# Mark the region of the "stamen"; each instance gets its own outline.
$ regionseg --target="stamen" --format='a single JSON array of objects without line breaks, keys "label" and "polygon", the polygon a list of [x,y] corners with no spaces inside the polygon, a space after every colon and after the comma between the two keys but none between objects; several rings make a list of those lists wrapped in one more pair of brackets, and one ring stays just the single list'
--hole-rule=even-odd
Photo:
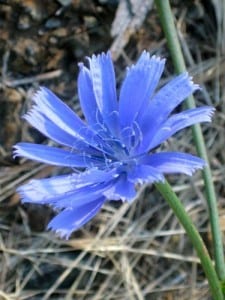
[{"label": "stamen", "polygon": [[133,122],[134,138],[135,136],[134,143],[132,145],[131,150],[133,153],[132,149],[133,150],[137,149],[135,148],[139,146],[143,139],[143,134],[139,125],[136,121]]}]

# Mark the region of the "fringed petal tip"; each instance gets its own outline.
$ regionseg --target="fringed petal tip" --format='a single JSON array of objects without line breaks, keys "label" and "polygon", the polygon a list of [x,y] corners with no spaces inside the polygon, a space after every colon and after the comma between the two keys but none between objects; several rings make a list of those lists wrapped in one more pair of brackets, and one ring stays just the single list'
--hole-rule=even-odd
[{"label": "fringed petal tip", "polygon": [[13,146],[12,151],[12,155],[13,159],[17,159],[15,158],[20,157],[22,156],[20,149],[19,144],[17,144]]},{"label": "fringed petal tip", "polygon": [[189,85],[192,91],[191,93],[192,93],[197,90],[201,90],[201,89],[200,85],[193,82],[193,76],[191,76],[187,71],[185,72],[184,72],[178,75],[173,79],[177,80],[175,79],[180,79],[180,83],[181,83],[179,88],[180,88],[182,92],[182,86],[185,86],[186,83],[187,87]]},{"label": "fringed petal tip", "polygon": [[[112,60],[112,58],[110,50],[106,51],[108,52],[103,52],[98,54],[94,54],[89,57],[90,56],[87,56],[85,57],[89,63],[90,65],[92,61],[100,60],[103,59]],[[78,65],[81,64],[83,63],[78,63]]]},{"label": "fringed petal tip", "polygon": [[181,172],[181,173],[185,174],[189,176],[192,176],[197,170],[201,170],[207,165],[206,161],[198,157],[194,156],[193,157],[192,155],[193,159],[192,161],[189,161],[189,166],[185,166]]},{"label": "fringed petal tip", "polygon": [[31,109],[25,114],[22,116],[22,119],[28,121],[29,123],[29,121],[35,113],[36,111],[36,107],[34,104]]},{"label": "fringed petal tip", "polygon": [[21,186],[16,189],[17,194],[20,196],[20,200],[22,204],[28,204],[26,203],[32,204],[34,204],[49,205],[50,207],[51,203],[44,201],[41,200],[43,199],[39,199],[39,195],[40,195],[38,190],[34,190],[32,187],[32,184],[33,180],[30,181],[30,182]]},{"label": "fringed petal tip", "polygon": [[77,64],[80,70],[84,67],[84,63],[82,62],[78,62],[78,64]]},{"label": "fringed petal tip", "polygon": [[89,69],[87,68],[83,62],[78,62],[78,65],[77,63],[80,72],[84,71],[83,72],[85,71],[89,73]]},{"label": "fringed petal tip", "polygon": [[148,53],[148,57],[146,54],[146,60],[147,58],[149,63],[154,61],[164,66],[166,61],[166,59],[159,56],[155,55],[150,56],[150,53]]},{"label": "fringed petal tip", "polygon": [[204,160],[198,157],[193,157],[197,160],[194,162],[195,161],[190,162],[192,161],[189,162],[189,166],[184,167],[182,171],[180,172],[187,175],[190,176],[191,176],[198,170],[202,170],[207,164]]},{"label": "fringed petal tip", "polygon": [[155,54],[151,55],[149,51],[145,50],[143,50],[138,61],[139,62],[143,60],[154,60],[164,62],[166,61],[166,59],[161,57],[162,56],[159,56]]},{"label": "fringed petal tip", "polygon": [[79,229],[95,216],[101,208],[105,200],[104,196],[99,198],[89,203],[85,203],[85,204],[78,207],[74,208],[65,209],[59,212],[50,222],[47,228],[55,232],[62,238],[68,239],[70,237],[71,233]]},{"label": "fringed petal tip", "polygon": [[34,93],[32,96],[32,99],[33,103],[38,104],[38,103],[41,99],[42,101],[45,96],[47,92],[48,94],[48,89],[46,87],[42,86],[40,86]]},{"label": "fringed petal tip", "polygon": [[47,225],[47,230],[54,232],[54,234],[60,238],[60,239],[69,240],[70,237],[73,232],[74,231],[69,231],[65,229],[59,229],[55,230],[50,224],[50,222],[48,226]]},{"label": "fringed petal tip", "polygon": [[37,204],[43,204],[43,202],[39,199],[40,195],[39,191],[34,189],[33,187],[33,183],[37,180],[32,180],[28,182],[28,183],[21,186],[16,189],[16,192],[19,194],[21,201],[22,204],[28,203]]},{"label": "fringed petal tip", "polygon": [[163,174],[185,174],[191,176],[196,170],[201,169],[206,165],[206,162],[201,158],[194,156],[193,155],[180,152],[158,152],[144,158],[143,159],[143,164],[147,164]]},{"label": "fringed petal tip", "polygon": [[16,190],[17,193],[20,197],[20,202],[23,204],[29,203],[34,204],[43,204],[39,201],[40,202],[31,201],[28,197],[27,199],[26,193],[22,190],[24,189],[20,188],[22,189],[18,188]]},{"label": "fringed petal tip", "polygon": [[135,65],[135,63],[131,65],[126,67],[127,74],[128,73],[133,69],[138,67],[141,68],[145,68],[145,69],[149,68],[149,71],[154,65],[154,64],[158,66],[158,68],[161,67],[163,71],[166,60],[166,59],[156,55],[151,56],[149,52],[147,52],[144,50],[141,55],[139,59]]},{"label": "fringed petal tip", "polygon": [[211,122],[211,120],[213,116],[216,111],[217,110],[213,107],[206,107],[206,113],[209,118],[208,122]]},{"label": "fringed petal tip", "polygon": [[201,89],[200,85],[193,82],[193,76],[189,75],[189,74],[188,72],[184,72],[183,74],[186,79],[188,80],[193,92],[197,90],[201,90]]}]

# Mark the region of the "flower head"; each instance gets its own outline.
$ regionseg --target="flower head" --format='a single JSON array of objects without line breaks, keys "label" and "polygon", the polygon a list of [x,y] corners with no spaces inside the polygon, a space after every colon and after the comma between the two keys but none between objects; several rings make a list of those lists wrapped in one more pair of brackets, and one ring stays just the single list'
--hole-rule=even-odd
[{"label": "flower head", "polygon": [[187,97],[198,89],[198,85],[194,84],[186,72],[176,77],[158,91],[156,89],[164,68],[165,61],[144,51],[135,65],[128,68],[126,76],[122,84],[118,101],[117,98],[115,76],[110,52],[89,58],[89,68],[79,63],[78,91],[81,107],[86,121],[82,120],[55,95],[45,87],[40,88],[34,96],[32,108],[24,117],[29,123],[43,134],[63,147],[53,147],[28,143],[18,143],[14,148],[14,156],[21,156],[41,162],[58,166],[66,166],[71,168],[71,174],[39,180],[33,180],[18,189],[24,202],[47,204],[58,210],[58,214],[47,227],[57,232],[60,236],[68,238],[72,232],[80,227],[93,217],[100,209],[106,200],[122,200],[132,201],[136,194],[135,186],[138,184],[164,181],[164,174],[171,173],[183,173],[191,176],[195,170],[204,167],[204,161],[192,155],[178,152],[160,152],[154,151],[158,146],[178,131],[195,123],[210,121],[213,110],[210,106],[191,109],[171,115],[172,111]]}]

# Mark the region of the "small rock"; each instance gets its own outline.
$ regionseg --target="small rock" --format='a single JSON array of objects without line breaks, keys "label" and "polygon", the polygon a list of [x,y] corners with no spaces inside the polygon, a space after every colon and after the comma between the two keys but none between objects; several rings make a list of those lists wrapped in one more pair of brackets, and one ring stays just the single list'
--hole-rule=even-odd
[{"label": "small rock", "polygon": [[61,26],[61,23],[59,19],[55,18],[52,18],[46,21],[48,22],[45,23],[45,27],[48,29],[52,29],[57,28]]},{"label": "small rock", "polygon": [[18,29],[24,30],[29,29],[31,25],[31,21],[29,16],[27,15],[21,14],[23,15],[20,15],[18,22]]}]

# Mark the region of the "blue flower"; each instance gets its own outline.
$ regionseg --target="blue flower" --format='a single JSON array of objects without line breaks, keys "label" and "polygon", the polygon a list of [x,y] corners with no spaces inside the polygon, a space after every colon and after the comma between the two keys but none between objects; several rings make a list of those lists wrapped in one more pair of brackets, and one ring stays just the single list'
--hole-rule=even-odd
[{"label": "blue flower", "polygon": [[68,238],[74,230],[79,228],[96,215],[106,200],[116,200],[131,201],[135,198],[137,184],[150,183],[164,181],[164,174],[179,173],[190,175],[197,169],[201,169],[204,165],[204,161],[198,157],[179,152],[157,152],[155,149],[179,130],[199,122],[210,122],[213,111],[212,107],[203,107],[191,109],[171,115],[172,111],[187,97],[199,88],[186,73],[177,76],[160,89],[156,90],[164,68],[165,60],[154,56],[150,57],[149,53],[144,51],[137,62],[128,69],[117,100],[115,75],[110,52],[88,58],[89,68],[85,67],[82,63],[79,64],[78,91],[81,106],[86,122],[82,120],[54,94],[45,87],[41,87],[33,97],[33,105],[31,109],[24,117],[31,125],[47,137],[63,147],[52,147],[29,143],[18,143],[14,148],[14,156],[21,156],[44,163],[71,168],[71,174],[38,180],[33,180],[18,189],[23,202],[37,203],[50,205],[59,212],[47,226],[63,237]]}]

